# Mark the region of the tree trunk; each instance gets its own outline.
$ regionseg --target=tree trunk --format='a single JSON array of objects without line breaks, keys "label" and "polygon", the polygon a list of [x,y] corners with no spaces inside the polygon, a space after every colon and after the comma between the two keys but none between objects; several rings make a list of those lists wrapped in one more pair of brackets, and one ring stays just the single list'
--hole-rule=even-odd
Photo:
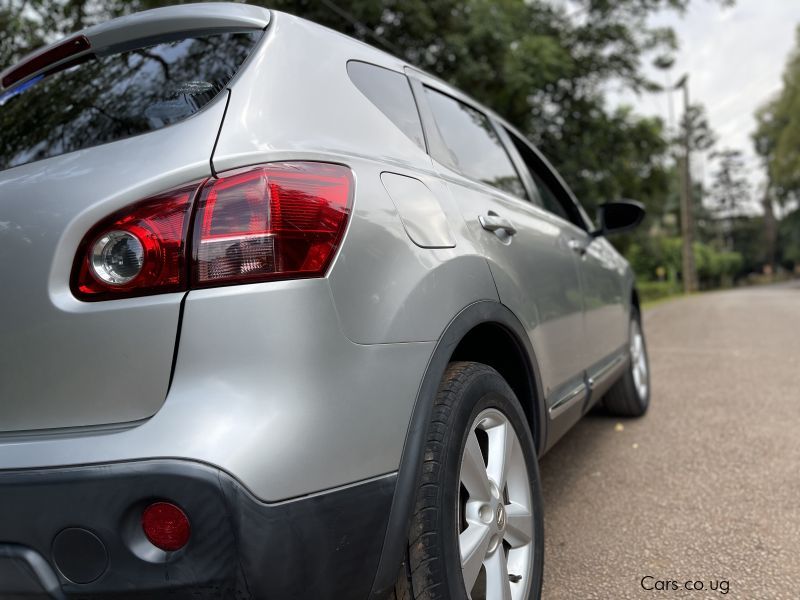
[{"label": "tree trunk", "polygon": [[765,241],[766,253],[765,259],[773,274],[775,272],[776,264],[776,255],[777,225],[771,196],[771,190],[767,187],[762,203],[764,214]]}]

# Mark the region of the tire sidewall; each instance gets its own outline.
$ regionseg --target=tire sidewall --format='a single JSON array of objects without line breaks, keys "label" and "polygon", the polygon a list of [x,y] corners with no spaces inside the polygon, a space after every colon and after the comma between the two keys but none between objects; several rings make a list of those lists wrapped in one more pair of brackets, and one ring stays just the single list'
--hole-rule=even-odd
[{"label": "tire sidewall", "polygon": [[444,462],[442,489],[439,506],[442,523],[443,556],[446,566],[448,597],[454,600],[464,600],[468,598],[461,576],[460,552],[458,542],[458,514],[456,510],[460,485],[460,468],[463,451],[472,425],[480,413],[489,408],[500,410],[512,425],[520,442],[528,471],[534,520],[532,580],[530,598],[538,600],[540,596],[542,577],[544,542],[543,525],[543,509],[538,470],[538,463],[531,434],[527,425],[527,420],[512,391],[499,374],[488,368],[486,373],[472,378],[462,392],[454,411],[450,425],[452,434],[443,458]]}]

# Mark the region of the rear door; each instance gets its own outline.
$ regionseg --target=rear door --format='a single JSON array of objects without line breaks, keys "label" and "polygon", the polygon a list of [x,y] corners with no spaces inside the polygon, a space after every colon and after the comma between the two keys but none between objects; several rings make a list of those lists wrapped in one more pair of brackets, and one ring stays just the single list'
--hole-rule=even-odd
[{"label": "rear door", "polygon": [[[120,423],[145,419],[157,411],[166,398],[177,334],[182,293],[93,302],[79,301],[71,292],[70,281],[80,242],[95,223],[136,202],[186,184],[197,184],[209,175],[213,145],[222,122],[227,96],[226,86],[260,38],[261,28],[249,24],[243,31],[211,34],[184,32],[185,22],[174,18],[159,23],[179,30],[166,32],[166,41],[151,38],[140,44],[125,38],[124,21],[95,33],[106,42],[122,39],[122,50],[90,48],[72,61],[25,79],[0,94],[0,358],[0,433]],[[202,23],[202,10],[194,6],[185,16],[193,24]]]},{"label": "rear door", "polygon": [[626,263],[606,239],[601,237],[594,237],[589,234],[590,222],[565,185],[550,166],[530,145],[514,132],[504,128],[501,132],[521,162],[520,170],[531,177],[537,193],[546,209],[574,226],[569,233],[569,244],[579,258],[584,307],[585,331],[581,351],[590,381],[599,381],[624,359],[628,334],[628,302],[625,294],[626,284]]},{"label": "rear door", "polygon": [[415,80],[415,93],[420,104],[430,151],[437,169],[448,185],[474,238],[488,259],[502,302],[511,309],[524,324],[537,355],[544,390],[553,413],[578,404],[585,397],[584,370],[580,350],[583,337],[582,295],[576,254],[568,245],[574,234],[572,226],[533,203],[522,180],[490,119],[466,99],[430,80]]}]

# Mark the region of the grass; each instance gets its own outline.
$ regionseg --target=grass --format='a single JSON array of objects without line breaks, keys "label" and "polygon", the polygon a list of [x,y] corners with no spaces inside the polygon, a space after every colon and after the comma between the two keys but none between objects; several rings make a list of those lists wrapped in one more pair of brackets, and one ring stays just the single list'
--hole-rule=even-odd
[{"label": "grass", "polygon": [[644,301],[642,304],[642,310],[650,309],[657,306],[673,301],[680,298],[686,297],[690,295],[694,295],[702,292],[698,292],[691,294],[687,295],[682,292],[678,292],[670,295],[664,296],[650,300]]}]

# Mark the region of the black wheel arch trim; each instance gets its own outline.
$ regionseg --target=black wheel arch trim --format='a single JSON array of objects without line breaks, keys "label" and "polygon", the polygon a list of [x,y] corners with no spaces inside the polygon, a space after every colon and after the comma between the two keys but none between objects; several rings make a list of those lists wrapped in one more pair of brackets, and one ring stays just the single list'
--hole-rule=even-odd
[{"label": "black wheel arch trim", "polygon": [[516,343],[527,367],[532,419],[536,431],[532,431],[538,456],[544,453],[547,436],[547,420],[545,416],[544,397],[537,359],[525,328],[510,309],[497,301],[478,301],[464,308],[448,325],[436,345],[427,365],[425,374],[420,385],[407,432],[396,481],[396,485],[380,559],[372,588],[371,598],[381,598],[391,589],[396,580],[399,568],[404,558],[408,535],[423,459],[424,444],[434,399],[440,382],[454,352],[461,340],[476,326],[489,323],[502,326]]}]

